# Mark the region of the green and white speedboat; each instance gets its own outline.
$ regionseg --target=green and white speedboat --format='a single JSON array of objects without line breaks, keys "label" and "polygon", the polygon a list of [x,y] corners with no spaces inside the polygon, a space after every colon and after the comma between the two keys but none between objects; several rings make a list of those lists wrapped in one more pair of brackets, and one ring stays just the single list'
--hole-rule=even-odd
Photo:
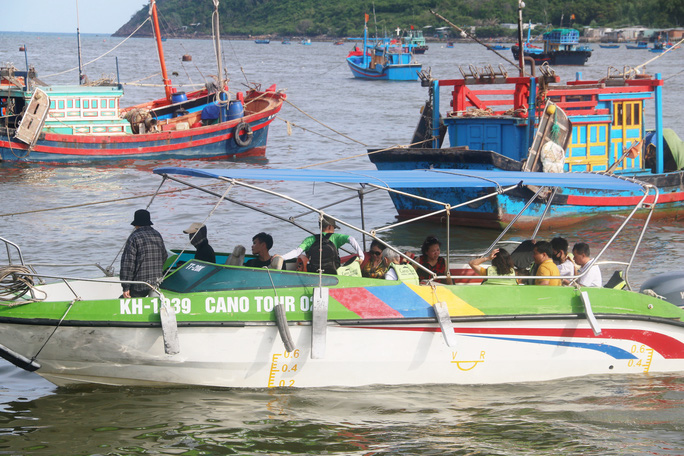
[{"label": "green and white speedboat", "polygon": [[[313,387],[382,384],[483,384],[536,381],[595,374],[635,374],[684,371],[684,310],[665,300],[630,290],[629,263],[624,263],[625,289],[508,285],[444,285],[431,279],[425,286],[389,280],[206,263],[181,254],[186,261],[168,273],[149,298],[120,299],[121,283],[115,276],[98,279],[60,278],[55,284],[32,285],[41,274],[24,262],[18,245],[2,238],[11,257],[2,284],[4,305],[0,307],[0,355],[22,368],[34,371],[57,385],[92,383],[120,385],[195,385],[229,387]],[[185,184],[222,197],[196,182],[204,177],[282,197],[322,215],[323,211],[274,190],[293,180],[341,184],[348,188],[362,183],[361,193],[371,190],[428,186],[492,188],[492,194],[509,191],[526,184],[543,191],[561,186],[630,190],[644,197],[595,259],[599,258],[637,211],[653,211],[653,205],[644,203],[657,198],[657,190],[639,182],[598,174],[493,172],[421,170],[408,171],[212,170],[161,168],[154,171],[168,181]],[[390,227],[357,230],[374,238]],[[333,215],[334,220],[353,230],[357,228]],[[450,207],[445,204],[444,215],[448,218]],[[634,244],[635,253],[644,231]]]}]

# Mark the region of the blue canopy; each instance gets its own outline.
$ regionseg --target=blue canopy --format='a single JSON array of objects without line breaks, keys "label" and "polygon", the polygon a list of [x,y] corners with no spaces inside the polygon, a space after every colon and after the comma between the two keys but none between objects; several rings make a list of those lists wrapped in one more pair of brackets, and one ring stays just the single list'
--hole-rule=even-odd
[{"label": "blue canopy", "polygon": [[209,178],[223,178],[268,181],[293,181],[362,184],[373,184],[388,188],[464,188],[506,187],[520,184],[537,186],[641,192],[645,191],[643,184],[608,175],[589,173],[542,173],[503,171],[469,170],[441,170],[437,169],[421,170],[357,170],[341,171],[310,169],[197,169],[177,167],[162,167],[154,169],[154,173]]}]

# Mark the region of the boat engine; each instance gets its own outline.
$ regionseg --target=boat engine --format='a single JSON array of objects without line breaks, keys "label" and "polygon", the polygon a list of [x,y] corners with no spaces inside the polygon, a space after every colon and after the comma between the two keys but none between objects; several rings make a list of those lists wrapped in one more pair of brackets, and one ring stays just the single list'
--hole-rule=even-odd
[{"label": "boat engine", "polygon": [[640,291],[641,293],[652,294],[649,290],[671,303],[680,307],[684,307],[684,272],[671,272],[652,277],[646,280],[642,285]]}]

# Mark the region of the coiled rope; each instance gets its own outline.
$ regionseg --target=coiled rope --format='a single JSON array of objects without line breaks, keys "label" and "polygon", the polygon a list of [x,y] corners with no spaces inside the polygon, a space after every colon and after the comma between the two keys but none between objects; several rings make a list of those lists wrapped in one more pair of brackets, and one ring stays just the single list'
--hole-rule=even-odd
[{"label": "coiled rope", "polygon": [[[25,304],[24,303],[44,300],[47,296],[43,291],[39,290],[34,287],[34,282],[31,276],[32,272],[27,266],[4,266],[0,268],[0,302],[15,302],[11,305]],[[42,298],[36,298],[34,294],[29,300],[27,296],[32,290],[40,292],[43,296]]]}]

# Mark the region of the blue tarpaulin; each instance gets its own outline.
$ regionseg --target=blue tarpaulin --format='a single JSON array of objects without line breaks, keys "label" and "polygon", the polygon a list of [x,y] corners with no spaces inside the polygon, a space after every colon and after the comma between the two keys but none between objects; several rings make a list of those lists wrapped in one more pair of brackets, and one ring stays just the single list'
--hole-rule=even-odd
[{"label": "blue tarpaulin", "polygon": [[465,188],[507,187],[520,184],[537,186],[626,191],[645,191],[642,183],[623,179],[614,176],[591,173],[543,173],[476,170],[358,170],[342,171],[307,169],[197,169],[177,167],[163,167],[155,169],[153,173],[210,178],[223,178],[268,181],[288,181],[371,184],[389,188]]}]

